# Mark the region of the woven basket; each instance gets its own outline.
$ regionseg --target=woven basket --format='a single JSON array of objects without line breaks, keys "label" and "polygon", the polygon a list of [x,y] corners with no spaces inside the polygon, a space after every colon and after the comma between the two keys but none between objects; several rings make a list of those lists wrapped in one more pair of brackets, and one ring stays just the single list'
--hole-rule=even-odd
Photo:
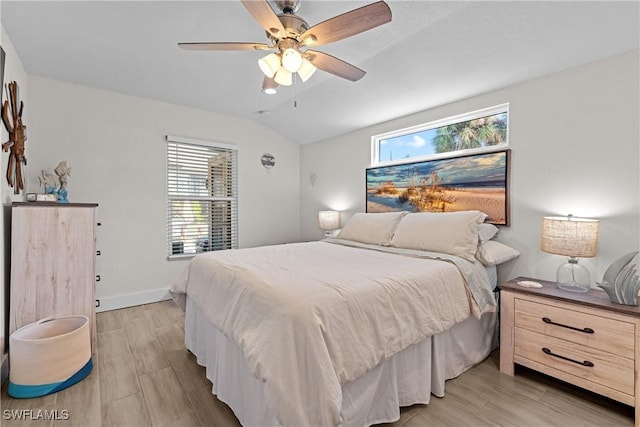
[{"label": "woven basket", "polygon": [[91,344],[89,322],[87,316],[75,315],[71,316],[46,318],[27,325],[17,330],[10,336],[9,359],[10,365],[8,394],[15,398],[29,398],[42,396],[60,391],[78,382],[87,376],[92,371]]}]

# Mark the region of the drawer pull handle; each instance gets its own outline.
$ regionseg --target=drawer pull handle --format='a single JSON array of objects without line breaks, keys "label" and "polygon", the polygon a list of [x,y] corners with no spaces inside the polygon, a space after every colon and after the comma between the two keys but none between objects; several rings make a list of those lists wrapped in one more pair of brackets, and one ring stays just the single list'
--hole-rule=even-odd
[{"label": "drawer pull handle", "polygon": [[594,366],[593,362],[589,361],[579,361],[563,356],[553,353],[550,349],[546,348],[542,348],[542,350],[545,354],[562,359],[568,361],[587,367],[594,367]]},{"label": "drawer pull handle", "polygon": [[548,324],[550,324],[558,326],[577,331],[585,333],[592,334],[594,333],[594,330],[590,328],[582,328],[582,329],[559,323],[554,322],[550,319],[546,317],[542,317],[542,321]]}]

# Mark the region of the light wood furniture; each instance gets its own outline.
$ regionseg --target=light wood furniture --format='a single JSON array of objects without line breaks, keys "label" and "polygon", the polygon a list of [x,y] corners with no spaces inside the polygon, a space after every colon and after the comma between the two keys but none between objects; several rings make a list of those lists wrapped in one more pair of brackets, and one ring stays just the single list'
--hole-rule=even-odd
[{"label": "light wood furniture", "polygon": [[87,316],[90,321],[93,352],[96,347],[95,293],[96,221],[97,204],[55,203],[31,202],[33,203],[12,203],[11,276],[9,324],[10,333],[23,326],[49,316],[79,314]]},{"label": "light wood furniture", "polygon": [[[557,288],[555,283],[522,277],[500,285],[501,328],[500,333],[500,371],[510,376],[514,376],[514,364],[522,365],[634,407],[635,411],[635,426],[640,427],[640,307],[614,304],[602,290],[593,289],[586,293],[567,292]],[[537,281],[542,284],[543,288],[525,288],[516,283],[523,280]]]}]

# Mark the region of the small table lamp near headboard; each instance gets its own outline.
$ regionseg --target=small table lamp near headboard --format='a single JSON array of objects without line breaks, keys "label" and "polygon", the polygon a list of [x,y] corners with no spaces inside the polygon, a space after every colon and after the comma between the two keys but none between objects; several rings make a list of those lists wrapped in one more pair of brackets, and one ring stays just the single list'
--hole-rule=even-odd
[{"label": "small table lamp near headboard", "polygon": [[340,228],[340,212],[336,211],[328,210],[326,211],[320,211],[318,215],[319,227],[320,229],[325,231],[324,236],[326,238],[331,237],[333,231]]}]

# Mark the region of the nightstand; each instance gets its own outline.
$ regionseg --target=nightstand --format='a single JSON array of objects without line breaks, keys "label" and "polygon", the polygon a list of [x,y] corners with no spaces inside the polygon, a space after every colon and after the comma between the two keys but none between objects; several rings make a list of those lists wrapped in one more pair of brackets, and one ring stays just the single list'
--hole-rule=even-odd
[{"label": "nightstand", "polygon": [[[519,364],[634,407],[635,411],[635,426],[640,427],[640,307],[615,304],[611,302],[605,292],[595,288],[585,293],[568,292],[557,288],[555,283],[526,277],[519,277],[499,286],[501,291],[500,300],[500,372],[514,376],[514,364]],[[523,280],[537,281],[542,284],[543,288],[527,288],[516,284]]]}]

